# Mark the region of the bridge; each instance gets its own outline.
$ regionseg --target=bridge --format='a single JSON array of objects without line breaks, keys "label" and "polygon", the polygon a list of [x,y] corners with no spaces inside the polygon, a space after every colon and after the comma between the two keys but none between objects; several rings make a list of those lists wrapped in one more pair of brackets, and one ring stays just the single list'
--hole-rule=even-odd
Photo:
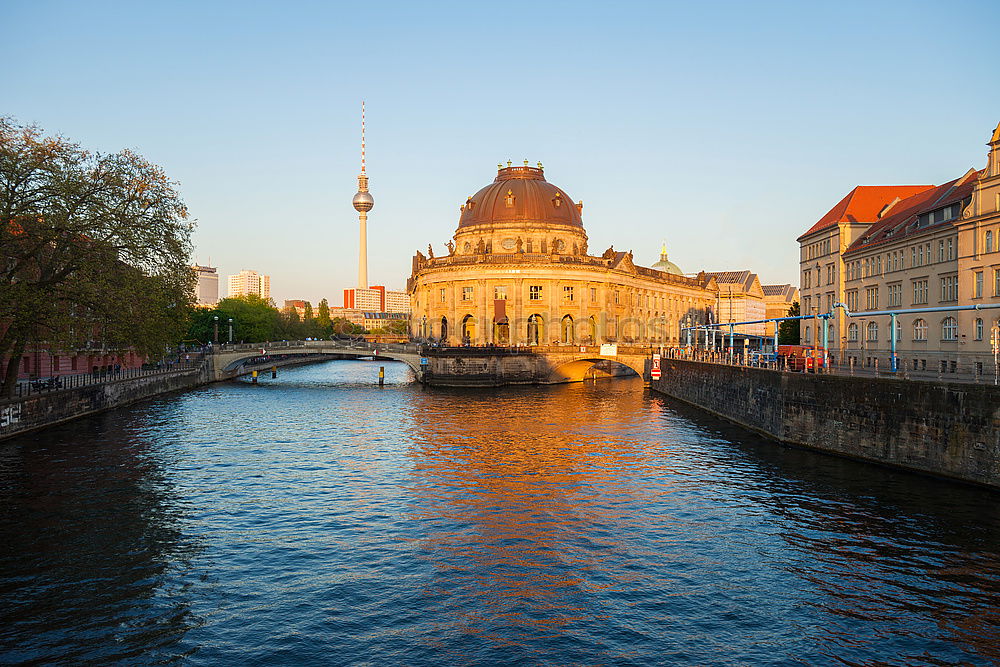
[{"label": "bridge", "polygon": [[591,346],[562,345],[519,347],[435,347],[413,343],[399,344],[383,344],[344,340],[322,340],[318,341],[286,341],[258,344],[221,346],[208,356],[210,379],[215,380],[230,379],[256,371],[268,371],[273,367],[333,359],[371,358],[400,361],[410,366],[419,382],[439,386],[497,386],[517,384],[550,384],[581,381],[588,378],[611,377],[634,373],[646,378],[649,361],[654,350],[649,346],[617,345]]}]

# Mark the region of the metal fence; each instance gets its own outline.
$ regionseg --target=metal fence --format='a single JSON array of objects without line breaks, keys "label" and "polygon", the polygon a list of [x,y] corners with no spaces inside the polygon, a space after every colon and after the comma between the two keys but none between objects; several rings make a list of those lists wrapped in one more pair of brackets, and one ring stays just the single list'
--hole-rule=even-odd
[{"label": "metal fence", "polygon": [[187,360],[162,361],[157,364],[146,364],[140,368],[127,368],[115,369],[103,368],[89,373],[85,373],[19,380],[15,388],[15,398],[24,398],[42,393],[50,393],[75,389],[80,387],[104,384],[134,378],[190,371],[201,367],[205,360],[198,354],[198,358]]}]

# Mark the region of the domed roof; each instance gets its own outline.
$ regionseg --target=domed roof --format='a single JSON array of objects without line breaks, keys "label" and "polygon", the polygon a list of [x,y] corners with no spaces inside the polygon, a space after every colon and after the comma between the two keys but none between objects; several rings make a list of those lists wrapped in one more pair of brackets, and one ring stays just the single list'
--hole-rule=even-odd
[{"label": "domed roof", "polygon": [[519,222],[547,223],[582,227],[581,205],[574,204],[571,198],[561,189],[545,180],[543,169],[539,167],[519,166],[501,167],[494,182],[488,185],[469,198],[463,206],[458,228],[487,224]]},{"label": "domed roof", "polygon": [[683,275],[679,267],[668,259],[665,243],[661,249],[659,261],[653,264],[651,268],[667,273],[677,275]]}]

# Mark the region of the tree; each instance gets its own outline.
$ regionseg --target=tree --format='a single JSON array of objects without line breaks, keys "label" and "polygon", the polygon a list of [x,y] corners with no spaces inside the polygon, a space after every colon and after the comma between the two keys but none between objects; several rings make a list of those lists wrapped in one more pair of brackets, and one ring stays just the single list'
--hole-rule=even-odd
[{"label": "tree", "polygon": [[[798,320],[779,321],[778,338],[779,345],[797,345],[800,341],[800,329]],[[799,302],[797,301],[792,304],[787,313],[788,317],[798,316],[800,312]]]},{"label": "tree", "polygon": [[318,303],[318,311],[316,321],[320,336],[325,337],[330,336],[332,323],[331,321],[328,300],[324,298]]},{"label": "tree", "polygon": [[173,182],[169,181],[162,170],[129,150],[107,155],[89,152],[61,137],[46,137],[38,127],[17,125],[11,118],[0,118],[0,266],[0,358],[7,362],[0,381],[0,395],[12,397],[18,373],[18,362],[30,342],[43,341],[54,349],[74,349],[86,345],[114,352],[130,348],[147,355],[160,355],[167,345],[181,337],[194,296],[194,276],[189,266],[192,225]]}]

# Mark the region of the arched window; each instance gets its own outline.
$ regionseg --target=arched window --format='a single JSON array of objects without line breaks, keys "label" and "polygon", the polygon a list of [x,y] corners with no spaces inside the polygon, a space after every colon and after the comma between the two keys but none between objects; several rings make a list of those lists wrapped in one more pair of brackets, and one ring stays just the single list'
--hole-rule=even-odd
[{"label": "arched window", "polygon": [[462,321],[462,344],[471,344],[474,340],[476,336],[475,327],[475,321],[472,315],[470,314],[464,317]]},{"label": "arched window", "polygon": [[878,340],[878,323],[872,321],[867,324],[866,331],[866,339],[871,342],[874,342]]},{"label": "arched window", "polygon": [[927,340],[927,324],[925,320],[918,318],[913,322],[913,340],[918,341],[923,341]]},{"label": "arched window", "polygon": [[575,335],[573,319],[570,315],[567,315],[562,318],[561,325],[561,339],[563,343],[568,343],[572,344],[575,343]]},{"label": "arched window", "polygon": [[985,234],[985,252],[993,252],[993,245],[994,241],[993,236],[993,232],[988,230]]},{"label": "arched window", "polygon": [[537,314],[529,316],[527,323],[527,335],[526,337],[528,345],[539,345],[542,335],[542,320],[541,316]]},{"label": "arched window", "polygon": [[975,340],[983,340],[984,332],[984,323],[982,318],[977,318],[975,321]]},{"label": "arched window", "polygon": [[855,343],[858,339],[858,333],[859,331],[857,323],[850,323],[848,327],[848,340]]},{"label": "arched window", "polygon": [[942,340],[952,341],[957,340],[958,334],[958,327],[956,319],[953,317],[946,317],[942,323]]}]

